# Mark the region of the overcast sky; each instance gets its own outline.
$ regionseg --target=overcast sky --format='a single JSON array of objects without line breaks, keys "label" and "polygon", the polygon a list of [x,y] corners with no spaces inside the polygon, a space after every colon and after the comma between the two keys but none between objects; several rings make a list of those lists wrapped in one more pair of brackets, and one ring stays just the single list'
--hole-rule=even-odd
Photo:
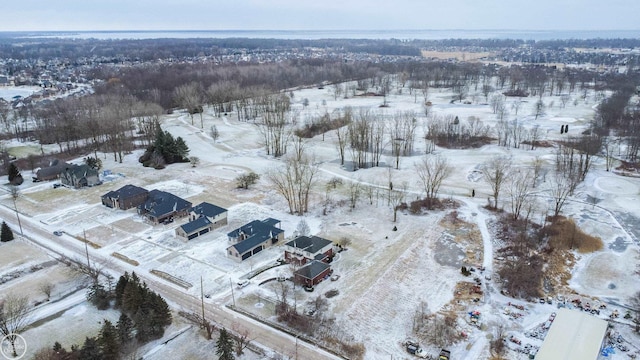
[{"label": "overcast sky", "polygon": [[60,30],[293,30],[446,29],[571,30],[639,30],[640,0],[634,0],[47,0],[2,0],[1,9],[0,31]]}]

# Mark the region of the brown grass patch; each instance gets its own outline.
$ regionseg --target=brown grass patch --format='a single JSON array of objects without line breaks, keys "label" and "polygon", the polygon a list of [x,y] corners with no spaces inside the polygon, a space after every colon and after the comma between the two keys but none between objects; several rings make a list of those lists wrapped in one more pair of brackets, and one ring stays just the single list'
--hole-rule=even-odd
[{"label": "brown grass patch", "polygon": [[603,247],[603,243],[601,239],[584,233],[575,223],[573,219],[567,219],[563,217],[558,217],[549,227],[550,233],[552,234],[549,240],[549,245],[556,250],[576,250],[580,253],[589,253],[601,250]]},{"label": "brown grass patch", "polygon": [[465,250],[465,256],[464,263],[470,266],[480,267],[483,262],[483,245],[482,236],[476,225],[465,221],[459,218],[457,210],[454,210],[443,217],[439,224],[442,228],[446,229],[446,232],[454,236],[454,241],[459,244],[463,245]]},{"label": "brown grass patch", "polygon": [[569,251],[552,251],[547,257],[547,265],[545,269],[545,275],[550,282],[556,293],[557,293],[562,289],[565,293],[568,283],[572,276],[570,271],[575,264],[575,255]]}]

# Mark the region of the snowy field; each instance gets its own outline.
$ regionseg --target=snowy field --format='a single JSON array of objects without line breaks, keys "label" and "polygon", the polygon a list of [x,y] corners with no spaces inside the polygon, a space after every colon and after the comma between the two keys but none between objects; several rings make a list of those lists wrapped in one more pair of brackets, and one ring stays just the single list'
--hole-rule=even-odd
[{"label": "snowy field", "polygon": [[[454,291],[458,282],[469,281],[459,270],[462,264],[484,265],[487,277],[493,272],[493,248],[498,246],[490,236],[486,222],[494,216],[484,209],[491,189],[479,174],[479,165],[497,154],[511,156],[515,164],[527,166],[539,155],[550,167],[555,159],[554,148],[518,149],[487,145],[478,149],[459,150],[435,149],[455,166],[451,176],[442,184],[441,197],[454,199],[462,205],[457,211],[469,228],[463,232],[479,234],[473,242],[446,223],[447,210],[419,216],[399,211],[397,223],[393,223],[393,212],[382,191],[371,201],[363,195],[354,210],[338,202],[348,197],[345,184],[333,194],[334,202],[325,216],[322,210],[324,184],[333,177],[387,188],[389,166],[349,171],[339,165],[334,131],[310,140],[308,150],[316,155],[321,169],[309,212],[304,218],[312,233],[335,241],[345,236],[353,240],[348,250],[337,255],[331,267],[342,277],[336,282],[322,282],[312,294],[296,291],[301,302],[336,288],[340,295],[329,299],[330,311],[340,329],[367,348],[365,359],[410,358],[400,342],[412,336],[413,314],[423,301],[431,312],[457,311],[460,328],[469,336],[450,347],[453,359],[490,359],[489,338],[498,325],[504,324],[507,334],[538,347],[543,341],[525,335],[546,321],[557,306],[521,302],[523,311],[507,305],[514,300],[501,295],[493,281],[482,281],[485,295],[480,303],[455,304]],[[194,127],[188,115],[178,112],[163,118],[162,127],[185,140],[194,156],[200,158],[200,165],[174,164],[161,171],[142,167],[138,162],[140,150],[126,156],[122,164],[114,161],[112,154],[102,156],[103,167],[119,175],[96,187],[81,190],[53,189],[50,183],[23,183],[17,205],[25,215],[41,222],[46,229],[64,231],[66,236],[84,237],[101,247],[97,251],[106,256],[116,252],[138,262],[137,271],[160,270],[193,285],[186,292],[199,298],[201,276],[208,303],[231,304],[231,284],[283,256],[282,247],[273,247],[240,264],[227,257],[225,251],[229,244],[225,234],[250,221],[272,217],[280,220],[287,239],[292,236],[301,218],[289,214],[286,202],[274,190],[264,175],[250,190],[235,189],[234,177],[251,170],[261,174],[282,164],[265,153],[256,125],[238,121],[234,113],[218,118],[208,111],[204,115],[204,129],[200,129],[200,120],[196,115]],[[617,304],[627,304],[630,296],[640,289],[640,279],[634,274],[639,254],[636,234],[640,233],[640,179],[620,176],[604,171],[604,159],[597,159],[593,169],[563,210],[564,215],[573,218],[583,231],[602,238],[605,248],[593,254],[578,254],[568,288],[562,290],[564,295],[590,297]],[[100,204],[100,195],[128,184],[169,191],[196,204],[204,200],[229,209],[229,225],[188,242],[177,239],[173,233],[186,219],[166,225],[150,225],[134,212],[109,209]],[[389,108],[379,108],[382,97],[334,98],[327,88],[294,90],[293,106],[301,121],[350,106],[356,115],[360,108],[381,111],[384,117],[411,110],[421,125],[425,120],[421,97],[394,92],[388,98]],[[546,141],[560,140],[560,125],[569,124],[569,135],[580,135],[594,116],[595,94],[590,94],[584,99],[575,94],[566,106],[561,108],[559,96],[541,98],[547,104],[555,104],[536,120],[533,114],[534,98],[526,98],[516,118],[528,128],[539,126]],[[491,127],[498,121],[482,95],[469,104],[450,101],[454,94],[445,90],[430,89],[431,113],[458,116],[463,122],[473,115]],[[420,125],[413,155],[400,158],[399,168],[391,171],[394,184],[407,183],[409,201],[423,194],[414,167],[426,149]],[[203,356],[213,345],[202,341],[196,330],[188,330],[149,358],[165,358],[188,353],[195,359]],[[275,298],[272,289],[257,284],[288,269],[281,267],[269,270],[253,279],[251,285],[234,294],[237,300],[260,316],[271,317],[254,305],[262,298]],[[1,271],[30,264],[44,259],[28,257],[3,264]],[[481,311],[483,328],[478,329],[467,324],[466,312]],[[85,305],[77,305],[59,317],[74,322]],[[539,210],[549,207],[548,199],[542,192],[537,200]],[[640,351],[639,338],[625,332],[630,345]],[[214,142],[207,132],[215,124],[221,136]],[[508,359],[525,359],[525,355],[511,350]],[[395,165],[388,148],[382,162]],[[628,358],[621,351],[608,358],[618,360]],[[11,199],[4,197],[1,204],[13,209]],[[423,344],[433,355],[440,349]],[[172,325],[171,333],[189,325]],[[46,325],[30,331],[47,331]],[[599,316],[607,319],[610,309]],[[520,314],[513,317],[505,308]],[[308,99],[309,106],[303,106],[303,99]],[[595,205],[588,197],[599,199]],[[473,188],[477,196],[469,197]],[[31,172],[24,171],[26,180]]]}]

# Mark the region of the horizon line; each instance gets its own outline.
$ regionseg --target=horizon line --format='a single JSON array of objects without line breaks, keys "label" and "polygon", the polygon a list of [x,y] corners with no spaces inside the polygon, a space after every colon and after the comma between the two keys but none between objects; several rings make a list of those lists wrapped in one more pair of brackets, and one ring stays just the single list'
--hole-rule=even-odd
[{"label": "horizon line", "polygon": [[372,31],[383,32],[387,31],[391,32],[396,31],[507,31],[530,32],[554,32],[558,31],[597,32],[613,31],[617,32],[630,31],[640,31],[640,28],[636,29],[526,29],[504,28],[475,28],[471,29],[457,28],[440,29],[416,28],[372,29],[374,28],[348,29],[335,28],[323,29],[233,29],[228,29],[113,29],[53,30],[0,30],[0,32],[10,33],[31,32],[234,32],[253,32],[257,31],[274,32],[290,31],[295,32],[314,32],[337,31],[342,32],[365,31],[365,32]]}]

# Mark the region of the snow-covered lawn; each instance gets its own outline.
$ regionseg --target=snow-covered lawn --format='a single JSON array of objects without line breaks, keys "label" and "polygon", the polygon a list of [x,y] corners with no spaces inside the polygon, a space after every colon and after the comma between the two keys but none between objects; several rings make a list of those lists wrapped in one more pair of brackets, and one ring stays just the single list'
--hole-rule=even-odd
[{"label": "snow-covered lawn", "polygon": [[[499,284],[483,279],[484,298],[478,303],[455,303],[454,290],[458,282],[471,280],[461,275],[459,265],[473,261],[475,266],[484,265],[487,278],[494,272],[493,252],[496,245],[484,223],[494,215],[483,209],[491,192],[479,171],[479,165],[497,154],[511,156],[515,165],[526,167],[538,156],[551,166],[555,158],[554,148],[518,149],[487,145],[478,149],[455,150],[436,148],[436,153],[446,157],[455,168],[441,189],[441,197],[450,197],[460,203],[459,215],[476,239],[472,245],[466,236],[447,231],[441,221],[449,211],[438,211],[419,216],[399,211],[397,223],[392,223],[393,212],[386,199],[389,171],[387,166],[350,172],[339,165],[334,132],[308,140],[308,151],[316,155],[321,169],[309,212],[304,218],[313,233],[334,241],[346,236],[353,241],[348,250],[339,254],[331,265],[341,279],[321,283],[313,293],[295,292],[302,302],[336,288],[340,295],[329,299],[330,311],[340,329],[367,347],[366,359],[409,357],[400,342],[411,335],[413,316],[420,302],[426,302],[431,313],[459,305],[460,328],[469,334],[467,339],[450,347],[454,359],[489,359],[489,339],[499,324],[523,342],[539,346],[542,341],[524,335],[546,321],[556,305],[523,303],[522,312],[507,304],[515,301],[499,294]],[[58,229],[101,245],[104,256],[116,252],[138,262],[140,271],[160,270],[194,285],[187,292],[199,297],[201,276],[208,302],[231,303],[231,284],[283,256],[281,246],[268,249],[240,264],[226,257],[227,233],[250,221],[272,217],[280,220],[287,239],[292,236],[301,218],[288,214],[288,207],[263,174],[283,161],[266,156],[256,124],[238,121],[234,113],[220,118],[205,110],[203,130],[197,116],[193,127],[189,116],[179,111],[165,117],[161,126],[176,136],[182,136],[201,164],[173,164],[162,170],[147,169],[138,164],[139,150],[125,156],[123,163],[114,162],[112,154],[100,154],[105,169],[121,174],[100,186],[82,190],[52,189],[51,184],[25,182],[17,205],[21,212],[40,221],[52,231]],[[604,171],[604,162],[596,159],[594,168],[563,210],[563,214],[573,218],[583,231],[602,238],[605,248],[596,253],[578,255],[566,296],[571,292],[625,304],[632,293],[640,289],[640,279],[633,274],[639,253],[635,234],[640,233],[640,179],[622,177]],[[174,230],[187,220],[181,218],[168,225],[150,225],[134,212],[108,209],[100,204],[100,195],[128,184],[169,191],[194,203],[207,201],[229,209],[229,224],[187,243],[174,237]],[[382,112],[386,118],[398,112],[413,111],[420,124],[425,121],[420,96],[392,93],[388,98],[389,108],[380,109],[381,97],[333,98],[329,91],[312,88],[294,91],[293,106],[302,122],[347,106]],[[556,103],[537,119],[531,114],[537,99],[525,98],[516,119],[526,127],[540,126],[543,140],[561,139],[560,126],[569,123],[569,135],[578,135],[587,128],[594,113],[595,95],[590,93],[585,100],[574,94],[566,107],[560,107],[559,97],[543,96],[545,104]],[[498,121],[481,95],[471,105],[452,101],[453,92],[431,88],[432,114],[458,116],[463,122],[473,115],[491,127]],[[413,155],[400,158],[399,169],[390,171],[394,185],[406,182],[408,202],[423,194],[414,170],[425,149],[420,125]],[[356,181],[379,188],[372,200],[363,195],[353,211],[344,201],[348,191],[345,185],[335,191],[326,216],[323,212],[324,184],[335,176],[346,182]],[[212,349],[210,343],[203,343],[196,330],[189,330],[150,358],[161,358],[185,351],[197,358],[210,350],[187,350],[193,348]],[[276,268],[255,278],[251,285],[234,294],[244,307],[253,307],[261,297],[274,298],[273,290],[256,284],[286,269]],[[263,176],[250,190],[235,189],[235,177],[252,170]],[[466,311],[481,311],[482,330],[468,326]],[[545,193],[539,191],[537,220],[549,205]],[[208,133],[214,124],[221,136],[215,143]],[[381,159],[387,164],[396,164],[389,153]],[[4,197],[1,203],[13,209],[11,199]],[[72,311],[65,315],[73,322],[77,314]],[[511,352],[509,358],[524,358],[522,354]],[[254,311],[266,316],[268,308]],[[510,317],[505,307],[519,314]],[[309,106],[302,106],[303,99],[309,99]],[[624,359],[618,353],[612,359]],[[508,108],[515,99],[508,98]]]}]

